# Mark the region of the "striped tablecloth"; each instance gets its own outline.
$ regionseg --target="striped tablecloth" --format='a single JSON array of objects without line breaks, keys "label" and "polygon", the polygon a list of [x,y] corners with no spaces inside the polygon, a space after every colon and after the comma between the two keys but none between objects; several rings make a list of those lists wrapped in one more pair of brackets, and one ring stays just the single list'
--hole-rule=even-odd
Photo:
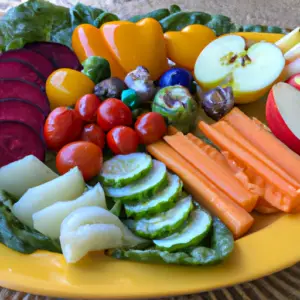
[{"label": "striped tablecloth", "polygon": [[[175,2],[183,8],[227,15],[232,18],[235,22],[242,24],[264,24],[275,25],[287,28],[292,28],[300,25],[300,4],[299,0],[173,0],[167,0],[163,1],[159,0],[81,0],[81,2],[92,5],[96,5],[100,7],[116,13],[121,17],[125,17],[139,13],[143,13],[161,7],[167,7]],[[167,300],[226,300],[253,300],[257,299],[266,300],[279,300],[286,299],[293,300],[300,299],[300,263],[290,268],[275,274],[252,282],[246,283],[229,288],[195,295],[190,295],[170,298]],[[0,300],[8,299],[11,300],[48,300],[53,298],[31,295],[2,288],[0,291]],[[6,10],[9,6],[14,5],[25,1],[19,0],[0,0],[0,13]],[[51,2],[67,6],[79,2],[76,0],[52,0]]]}]

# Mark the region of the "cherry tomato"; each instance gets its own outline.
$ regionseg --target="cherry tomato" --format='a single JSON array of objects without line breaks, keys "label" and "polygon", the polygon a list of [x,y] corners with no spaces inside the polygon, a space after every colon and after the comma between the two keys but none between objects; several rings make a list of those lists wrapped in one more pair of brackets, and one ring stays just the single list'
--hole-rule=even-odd
[{"label": "cherry tomato", "polygon": [[51,112],[48,116],[45,123],[44,128],[44,135],[46,143],[49,149],[57,151],[65,145],[79,138],[82,130],[83,125],[83,121],[81,119],[79,115],[75,110],[64,107],[58,107]]},{"label": "cherry tomato", "polygon": [[150,112],[142,115],[138,118],[135,124],[135,129],[139,137],[141,143],[144,144],[149,144],[153,143],[157,141],[165,135],[167,131],[167,128],[166,123],[163,117],[158,113],[154,112]]},{"label": "cherry tomato", "polygon": [[97,111],[97,121],[99,125],[104,131],[108,131],[117,126],[130,126],[132,123],[132,115],[131,111],[128,106],[125,105],[122,101],[115,98],[110,98],[101,103]]},{"label": "cherry tomato", "polygon": [[105,142],[105,134],[103,130],[96,124],[88,124],[84,126],[81,136],[81,140],[91,142],[95,144],[101,148],[102,149],[104,148]]},{"label": "cherry tomato", "polygon": [[80,170],[85,180],[87,181],[91,179],[99,173],[102,166],[103,160],[102,150],[94,144],[90,142],[81,141],[77,141],[66,145],[58,152],[56,159],[56,167],[59,173],[59,174],[63,175],[71,169],[77,166]]},{"label": "cherry tomato", "polygon": [[82,97],[76,102],[75,110],[78,112],[82,119],[83,120],[89,122],[95,122],[97,117],[97,110],[98,108],[101,103],[98,98],[95,94],[87,94]]},{"label": "cherry tomato", "polygon": [[107,142],[108,146],[112,151],[115,154],[127,154],[135,152],[137,149],[139,142],[137,133],[131,128],[126,126],[117,126],[108,132],[107,137]]}]

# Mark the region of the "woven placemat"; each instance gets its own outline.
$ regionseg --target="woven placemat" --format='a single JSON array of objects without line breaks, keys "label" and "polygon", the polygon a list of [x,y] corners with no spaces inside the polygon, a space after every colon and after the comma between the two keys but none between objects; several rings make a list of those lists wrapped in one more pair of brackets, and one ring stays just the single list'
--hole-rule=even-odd
[{"label": "woven placemat", "polygon": [[[120,16],[125,18],[138,13],[144,13],[148,11],[162,7],[167,7],[175,2],[185,9],[204,11],[209,13],[222,14],[229,16],[237,23],[242,24],[253,24],[274,25],[287,28],[293,28],[300,25],[300,4],[299,0],[173,0],[167,0],[163,1],[159,0],[81,0],[83,3],[97,6],[114,12]],[[300,263],[290,268],[265,278],[242,284],[229,288],[195,295],[191,295],[176,297],[164,298],[170,300],[229,300],[283,300],[287,299],[292,300],[300,299]],[[0,300],[8,299],[11,300],[49,300],[54,298],[32,295],[3,288],[0,288]],[[9,6],[19,4],[23,0],[0,0],[0,13],[6,10]],[[79,1],[76,0],[52,0],[51,2],[62,5],[69,6]]]}]

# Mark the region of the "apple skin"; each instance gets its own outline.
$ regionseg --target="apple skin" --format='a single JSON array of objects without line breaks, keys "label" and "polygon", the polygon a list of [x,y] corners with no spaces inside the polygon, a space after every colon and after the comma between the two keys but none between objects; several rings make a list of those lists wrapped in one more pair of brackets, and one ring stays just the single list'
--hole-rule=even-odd
[{"label": "apple skin", "polygon": [[266,118],[268,125],[268,126],[274,135],[282,142],[292,150],[298,154],[300,155],[300,141],[293,133],[288,127],[284,121],[277,107],[274,97],[272,89],[271,89],[268,95],[267,101],[266,104]]},{"label": "apple skin", "polygon": [[297,74],[296,74],[291,77],[287,80],[286,79],[286,83],[287,83],[294,87],[298,90],[300,91],[300,73],[299,73]]}]

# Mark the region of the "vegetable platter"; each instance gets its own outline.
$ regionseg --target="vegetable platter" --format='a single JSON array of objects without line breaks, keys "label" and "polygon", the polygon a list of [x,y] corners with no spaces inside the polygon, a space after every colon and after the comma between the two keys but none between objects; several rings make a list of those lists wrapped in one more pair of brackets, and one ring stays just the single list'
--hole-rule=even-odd
[{"label": "vegetable platter", "polygon": [[11,9],[4,15],[0,26],[1,42],[0,69],[0,249],[0,284],[8,288],[57,297],[114,298],[154,297],[205,291],[254,279],[287,267],[299,261],[300,161],[300,133],[298,123],[300,108],[300,27],[288,30],[272,26],[235,25],[228,17],[200,12],[185,12],[177,5],[121,20],[115,14],[79,3],[69,9],[41,0],[31,0]]}]

